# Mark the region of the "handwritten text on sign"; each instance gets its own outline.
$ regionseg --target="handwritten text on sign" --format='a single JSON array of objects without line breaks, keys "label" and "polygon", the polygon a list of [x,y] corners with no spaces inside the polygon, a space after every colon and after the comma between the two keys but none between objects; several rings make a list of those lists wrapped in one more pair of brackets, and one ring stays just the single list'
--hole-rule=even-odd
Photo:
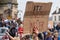
[{"label": "handwritten text on sign", "polygon": [[38,26],[39,24],[39,27],[43,27],[44,23],[45,22],[31,22],[30,25],[32,26],[36,26],[34,25]]}]

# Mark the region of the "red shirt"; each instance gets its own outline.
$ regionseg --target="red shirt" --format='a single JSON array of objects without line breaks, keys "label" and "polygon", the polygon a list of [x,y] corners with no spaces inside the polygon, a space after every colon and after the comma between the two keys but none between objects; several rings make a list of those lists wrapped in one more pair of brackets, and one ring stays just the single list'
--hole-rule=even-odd
[{"label": "red shirt", "polygon": [[23,27],[19,27],[18,29],[18,33],[21,33],[19,34],[23,33]]}]

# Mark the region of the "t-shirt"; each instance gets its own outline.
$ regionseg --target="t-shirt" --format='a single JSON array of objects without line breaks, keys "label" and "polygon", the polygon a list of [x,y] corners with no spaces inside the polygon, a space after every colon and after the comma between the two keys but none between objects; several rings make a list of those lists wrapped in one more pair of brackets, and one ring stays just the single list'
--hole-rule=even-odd
[{"label": "t-shirt", "polygon": [[20,27],[19,26],[18,31],[20,34],[23,33],[23,29],[24,28]]}]

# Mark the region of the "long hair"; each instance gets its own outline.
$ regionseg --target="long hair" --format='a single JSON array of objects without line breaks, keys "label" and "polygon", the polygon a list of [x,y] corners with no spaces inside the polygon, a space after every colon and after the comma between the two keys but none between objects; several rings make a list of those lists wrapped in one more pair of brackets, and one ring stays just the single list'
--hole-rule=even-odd
[{"label": "long hair", "polygon": [[51,31],[47,32],[46,38],[51,36],[51,32],[49,32]]}]

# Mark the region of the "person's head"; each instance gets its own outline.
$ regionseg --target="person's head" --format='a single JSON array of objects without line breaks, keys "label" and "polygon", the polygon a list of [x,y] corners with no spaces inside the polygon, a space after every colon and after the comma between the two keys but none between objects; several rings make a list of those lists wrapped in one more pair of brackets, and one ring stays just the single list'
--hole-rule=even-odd
[{"label": "person's head", "polygon": [[58,37],[58,32],[55,32],[54,35],[56,37]]},{"label": "person's head", "polygon": [[58,23],[57,26],[60,27],[60,23]]},{"label": "person's head", "polygon": [[52,34],[50,31],[47,31],[47,37],[50,37]]},{"label": "person's head", "polygon": [[19,27],[23,27],[23,24],[20,24]]},{"label": "person's head", "polygon": [[26,39],[29,39],[30,37],[30,35],[26,35]]}]

